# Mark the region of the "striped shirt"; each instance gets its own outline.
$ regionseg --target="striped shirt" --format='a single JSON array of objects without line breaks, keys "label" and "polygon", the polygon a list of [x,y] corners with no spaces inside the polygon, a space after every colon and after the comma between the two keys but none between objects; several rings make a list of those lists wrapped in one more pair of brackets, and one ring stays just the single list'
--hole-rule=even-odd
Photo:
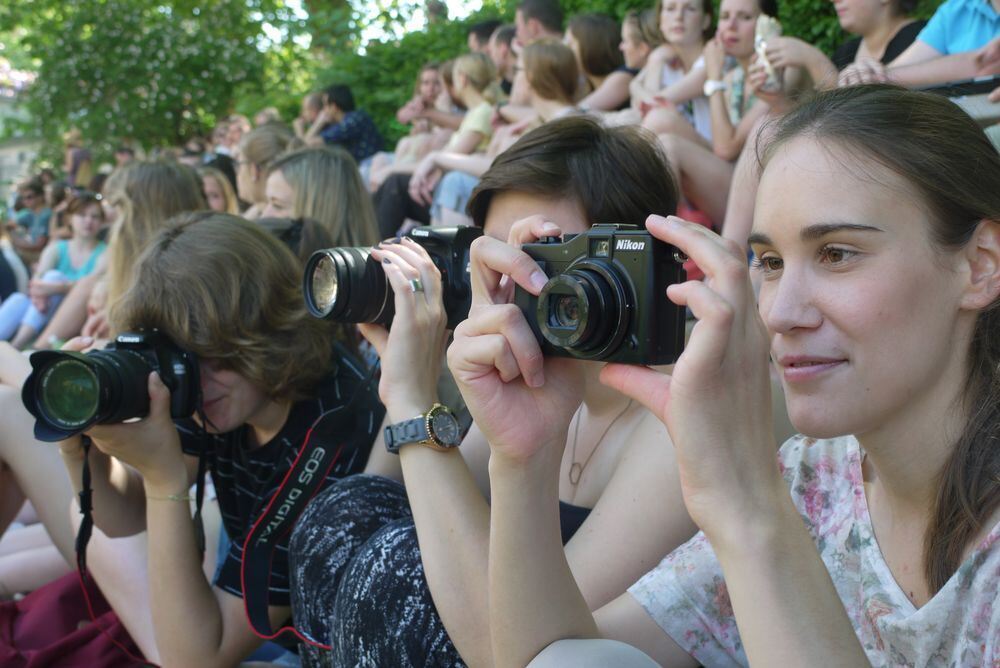
[{"label": "striped shirt", "polygon": [[[309,429],[321,414],[345,405],[359,391],[366,393],[353,404],[353,432],[343,436],[344,447],[323,487],[340,478],[363,471],[385,411],[378,398],[376,384],[363,385],[366,375],[361,364],[347,357],[341,357],[334,373],[317,387],[314,396],[294,403],[284,426],[274,438],[264,445],[251,448],[249,424],[224,434],[209,434],[207,443],[208,469],[214,482],[224,526],[232,541],[216,582],[222,590],[243,598],[240,572],[244,542],[247,534],[291,467]],[[270,576],[269,603],[274,606],[289,606],[288,534],[275,544]],[[192,419],[177,422],[183,450],[186,454],[197,455],[200,451],[198,431]]]}]

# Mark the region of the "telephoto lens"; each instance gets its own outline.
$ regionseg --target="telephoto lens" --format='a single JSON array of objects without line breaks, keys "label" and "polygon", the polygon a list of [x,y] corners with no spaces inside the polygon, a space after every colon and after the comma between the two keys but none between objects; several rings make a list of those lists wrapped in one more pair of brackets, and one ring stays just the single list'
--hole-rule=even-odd
[{"label": "telephoto lens", "polygon": [[[394,315],[394,296],[381,263],[371,258],[371,248],[351,247],[321,249],[312,254],[306,265],[303,282],[303,289],[307,308],[313,316],[345,323],[375,323],[389,327]],[[443,304],[448,317],[447,328],[452,329],[467,317],[471,304],[471,287],[469,281],[469,253],[472,242],[482,234],[481,229],[472,227],[417,227],[409,233],[410,238],[424,248],[441,274]]]},{"label": "telephoto lens", "polygon": [[51,351],[34,352],[29,359],[32,369],[22,388],[22,400],[26,408],[36,419],[34,430],[36,439],[44,441],[58,441],[79,433],[96,424],[112,424],[143,417],[149,413],[148,375],[156,370],[171,393],[171,415],[176,419],[194,414],[200,394],[198,368],[194,355],[179,348],[157,331],[122,334],[104,350],[86,353]]}]

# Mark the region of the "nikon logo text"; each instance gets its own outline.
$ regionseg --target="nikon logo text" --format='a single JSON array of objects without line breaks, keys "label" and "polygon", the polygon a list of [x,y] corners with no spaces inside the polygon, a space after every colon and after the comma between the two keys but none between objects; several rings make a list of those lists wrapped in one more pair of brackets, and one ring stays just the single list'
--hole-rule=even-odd
[{"label": "nikon logo text", "polygon": [[645,241],[637,241],[629,239],[617,239],[615,249],[617,251],[642,251],[645,247]]}]

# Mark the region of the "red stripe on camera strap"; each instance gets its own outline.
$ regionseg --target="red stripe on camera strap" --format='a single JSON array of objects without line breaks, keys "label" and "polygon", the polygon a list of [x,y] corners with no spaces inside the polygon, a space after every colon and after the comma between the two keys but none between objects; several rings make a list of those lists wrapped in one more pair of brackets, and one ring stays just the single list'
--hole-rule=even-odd
[{"label": "red stripe on camera strap", "polygon": [[298,518],[312,499],[320,490],[343,450],[344,444],[327,447],[320,443],[312,444],[314,433],[319,427],[324,436],[350,432],[340,428],[355,417],[342,407],[323,414],[310,427],[291,467],[265,508],[249,531],[244,542],[241,566],[241,583],[247,619],[254,633],[264,640],[274,640],[287,633],[291,633],[301,641],[326,650],[331,648],[305,636],[293,626],[285,626],[273,631],[268,614],[268,596],[272,561],[275,545],[292,530]]}]

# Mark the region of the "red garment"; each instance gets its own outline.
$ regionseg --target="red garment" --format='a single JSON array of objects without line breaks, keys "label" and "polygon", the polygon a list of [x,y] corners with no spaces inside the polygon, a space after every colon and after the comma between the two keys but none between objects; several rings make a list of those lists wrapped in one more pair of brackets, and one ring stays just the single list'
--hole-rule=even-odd
[{"label": "red garment", "polygon": [[40,588],[19,601],[0,602],[0,666],[7,668],[135,668],[151,664],[129,657],[113,640],[121,644],[136,657],[142,657],[141,653],[94,583],[87,577],[86,587],[96,618],[96,626],[89,614],[78,574],[72,572]]},{"label": "red garment", "polygon": [[[710,229],[715,229],[711,220],[706,214],[684,202],[679,202],[677,208],[677,216],[687,221],[702,225]],[[690,258],[684,265],[687,275],[687,280],[702,280],[704,277],[704,273]]]}]

